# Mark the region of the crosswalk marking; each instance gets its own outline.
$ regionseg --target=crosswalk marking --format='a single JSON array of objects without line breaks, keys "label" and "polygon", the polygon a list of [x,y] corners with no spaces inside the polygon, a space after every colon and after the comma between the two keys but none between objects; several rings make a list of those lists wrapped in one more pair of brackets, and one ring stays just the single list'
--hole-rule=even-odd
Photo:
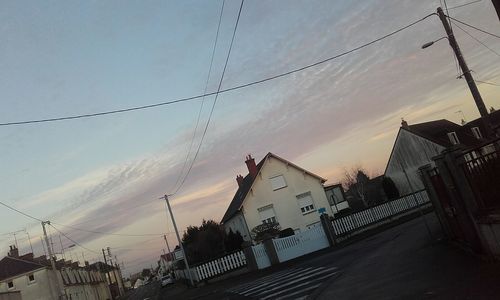
[{"label": "crosswalk marking", "polygon": [[253,290],[259,289],[265,286],[267,291],[270,287],[272,287],[278,285],[284,280],[295,277],[298,274],[302,276],[303,275],[307,275],[309,274],[317,271],[316,269],[312,269],[305,272],[301,270],[300,270],[292,274],[279,278],[278,281],[274,282],[275,281],[267,282],[263,283],[254,287],[250,289],[241,291],[240,294],[245,295],[249,295],[254,294]]},{"label": "crosswalk marking", "polygon": [[[283,280],[270,284],[266,285],[266,288],[264,292],[274,291],[275,290],[284,286],[287,286],[295,283],[300,282],[306,279],[317,276],[319,274],[323,274],[323,273],[332,271],[332,270],[336,268],[329,268],[331,269],[327,269],[316,271],[318,270],[313,269],[308,272],[301,273],[299,277],[293,280],[287,281],[283,283],[282,284]],[[248,293],[248,292],[241,293],[241,294],[246,295],[251,295],[255,294],[258,295],[264,293],[262,292],[256,291],[258,292],[252,292]],[[294,278],[289,278],[292,279]]]},{"label": "crosswalk marking", "polygon": [[238,287],[238,289],[232,291],[236,291],[240,294],[249,291],[249,287],[251,289],[258,288],[260,284],[264,284],[268,283],[273,282],[274,279],[279,279],[281,280],[289,277],[294,275],[299,272],[307,272],[313,269],[310,266],[309,268],[305,268],[303,269],[299,268],[295,268],[291,270],[287,271],[278,272],[278,273],[267,276],[260,279],[252,282],[243,286]]},{"label": "crosswalk marking", "polygon": [[[276,300],[289,299],[294,296],[301,294],[305,292],[311,291],[317,288],[322,284],[320,283],[318,284],[317,284],[301,290],[288,294],[287,295],[276,298],[274,299]],[[301,300],[307,298],[307,294],[306,296],[300,297]],[[298,299],[300,299],[299,298],[295,298]]]},{"label": "crosswalk marking", "polygon": [[[281,294],[285,293],[291,290],[295,290],[297,288],[309,285],[313,282],[317,282],[318,280],[322,280],[330,277],[336,274],[337,272],[329,274],[318,277],[313,280],[294,285],[288,288],[281,290],[279,290],[273,294],[267,295],[261,299],[265,300],[266,299],[273,298],[278,295]],[[305,291],[302,289],[297,292],[301,293]],[[320,283],[319,282],[318,286],[322,284]],[[291,284],[287,284],[287,286],[289,285]],[[266,293],[269,291],[265,291]]]},{"label": "crosswalk marking", "polygon": [[336,267],[309,267],[305,268],[295,268],[282,271],[260,278],[256,280],[227,290],[229,292],[253,299],[269,300],[270,299],[301,299],[309,294],[321,285],[324,280],[337,274]]}]

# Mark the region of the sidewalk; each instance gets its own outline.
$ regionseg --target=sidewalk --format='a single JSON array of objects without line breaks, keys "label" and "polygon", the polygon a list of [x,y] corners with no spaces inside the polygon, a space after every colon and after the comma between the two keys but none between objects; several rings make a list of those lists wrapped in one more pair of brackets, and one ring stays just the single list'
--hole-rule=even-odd
[{"label": "sidewalk", "polygon": [[[321,293],[314,299],[500,299],[500,264],[482,261],[446,242],[434,241],[430,238],[424,224],[420,222],[419,226],[408,227],[407,231],[394,234],[393,238],[384,245],[362,255],[337,277],[331,280],[322,288]],[[435,237],[438,237],[439,226],[433,214],[425,216],[429,221]]]}]

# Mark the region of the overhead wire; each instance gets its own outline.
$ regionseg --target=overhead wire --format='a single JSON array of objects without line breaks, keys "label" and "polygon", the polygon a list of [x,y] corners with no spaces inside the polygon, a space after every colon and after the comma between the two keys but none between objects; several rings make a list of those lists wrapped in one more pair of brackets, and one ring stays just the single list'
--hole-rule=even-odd
[{"label": "overhead wire", "polygon": [[[168,233],[163,233],[141,234],[126,234],[114,233],[98,231],[84,229],[72,226],[54,222],[50,222],[59,226],[70,228],[74,230],[86,232],[91,233],[106,235],[123,236],[133,237],[148,236],[162,236],[165,234],[170,234],[170,232]],[[0,200],[0,205],[2,205],[10,209],[11,210],[23,215],[29,218],[40,222],[45,222],[41,219],[33,216],[20,210],[13,207],[1,201]]]},{"label": "overhead wire", "polygon": [[[174,185],[174,189],[176,188],[183,174],[193,146],[201,117],[205,100],[205,97],[202,97],[200,108],[198,112],[196,123],[188,150],[182,167],[178,177]],[[207,93],[209,82],[211,75],[215,54],[218,42],[219,35],[222,18],[225,4],[225,0],[222,0],[222,4],[219,17],[215,38],[212,50],[210,62],[207,77],[203,94]]]},{"label": "overhead wire", "polygon": [[[352,53],[371,45],[398,33],[423,21],[431,16],[436,15],[436,13],[431,13],[396,30],[354,48],[330,57],[282,73],[246,83],[238,85],[217,91],[188,97],[180,98],[173,100],[151,104],[120,109],[92,113],[58,117],[42,119],[37,119],[20,121],[6,122],[0,123],[0,126],[22,125],[39,123],[52,122],[77,119],[94,117],[128,112],[133,111],[146,109],[174,104],[203,98],[203,97],[226,93],[232,91],[260,84],[269,81],[284,77],[334,60]],[[499,38],[500,36],[493,35]]]},{"label": "overhead wire", "polygon": [[483,1],[481,0],[477,0],[473,1],[459,5],[448,8],[447,9],[447,10],[451,10],[459,8],[470,5],[476,3]]},{"label": "overhead wire", "polygon": [[196,160],[198,156],[205,137],[210,123],[212,118],[213,114],[221,89],[222,84],[231,53],[236,33],[241,15],[242,10],[244,2],[244,0],[241,0],[241,2],[237,17],[234,28],[231,40],[226,58],[222,72],[222,73],[215,96],[203,133],[196,151],[194,156],[187,171],[180,184],[171,195],[174,195],[181,189],[189,175]]},{"label": "overhead wire", "polygon": [[475,41],[483,46],[491,52],[500,57],[500,53],[497,52],[488,46],[486,44],[475,37],[467,31],[461,27],[453,21],[453,22],[457,28],[458,28],[466,34]]},{"label": "overhead wire", "polygon": [[9,209],[14,211],[31,219],[41,222],[43,222],[44,221],[38,218],[23,212],[1,201],[0,200],[0,205],[3,205],[5,207],[9,208]]},{"label": "overhead wire", "polygon": [[57,228],[51,223],[50,226],[51,227],[53,228],[62,235],[72,242],[76,245],[86,250],[96,254],[100,254],[100,252],[93,250],[85,246],[84,246],[73,239]]},{"label": "overhead wire", "polygon": [[481,32],[500,39],[500,36],[496,34],[489,32],[483,29],[479,28],[475,26],[459,20],[455,18],[448,16],[446,16],[452,20],[469,27]]},{"label": "overhead wire", "polygon": [[475,81],[479,83],[495,86],[499,86],[500,88],[500,84],[486,81],[476,80]]}]

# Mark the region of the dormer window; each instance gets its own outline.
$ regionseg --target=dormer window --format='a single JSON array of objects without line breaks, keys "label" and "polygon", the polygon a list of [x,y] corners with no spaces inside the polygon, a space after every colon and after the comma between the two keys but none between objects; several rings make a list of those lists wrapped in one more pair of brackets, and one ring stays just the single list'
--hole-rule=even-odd
[{"label": "dormer window", "polygon": [[482,139],[483,138],[479,128],[477,127],[472,127],[471,129],[474,136],[475,137],[478,139]]},{"label": "dormer window", "polygon": [[457,135],[455,132],[451,132],[447,134],[450,141],[453,145],[456,145],[460,143]]}]

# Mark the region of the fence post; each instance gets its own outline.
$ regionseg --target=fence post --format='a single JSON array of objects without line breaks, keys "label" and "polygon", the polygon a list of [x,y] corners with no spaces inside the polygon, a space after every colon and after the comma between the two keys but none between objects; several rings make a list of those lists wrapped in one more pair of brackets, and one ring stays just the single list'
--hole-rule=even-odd
[{"label": "fence post", "polygon": [[332,222],[329,215],[327,214],[321,214],[320,217],[321,224],[325,234],[329,243],[330,247],[332,247],[336,245],[336,236],[335,231],[333,227]]},{"label": "fence post", "polygon": [[272,265],[278,264],[280,263],[275,246],[273,242],[273,240],[271,236],[267,236],[263,241],[263,244],[271,264]]},{"label": "fence post", "polygon": [[248,269],[252,271],[258,269],[257,261],[254,253],[252,247],[252,243],[248,241],[244,241],[246,242],[243,242],[243,252],[245,256],[247,264]]}]

